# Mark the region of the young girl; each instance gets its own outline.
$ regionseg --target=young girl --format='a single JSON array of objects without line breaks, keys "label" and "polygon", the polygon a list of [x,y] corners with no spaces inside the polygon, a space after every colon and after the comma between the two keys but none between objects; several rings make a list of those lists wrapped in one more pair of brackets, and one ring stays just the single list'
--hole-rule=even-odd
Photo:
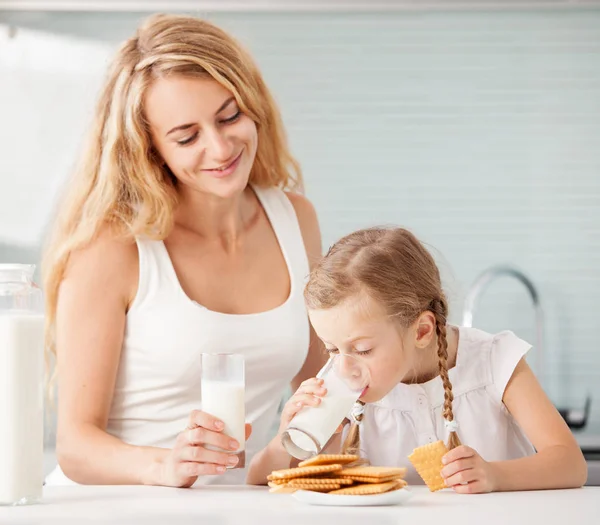
[{"label": "young girl", "polygon": [[[441,285],[439,272],[430,254],[410,232],[397,228],[361,230],[338,241],[311,274],[304,292],[311,323],[330,354],[355,355],[369,365],[371,383],[363,395],[364,413],[355,415],[344,450],[358,450],[374,465],[409,467],[408,481],[415,483],[419,479],[407,458],[414,448],[443,439],[450,450],[443,460],[442,475],[447,486],[461,493],[579,487],[585,483],[587,476],[586,463],[574,438],[559,414],[546,396],[524,359],[531,346],[508,331],[493,335],[471,328],[447,325],[448,307]],[[256,459],[250,470],[248,481],[255,482],[272,470],[289,466],[290,458],[285,455],[278,435]],[[325,392],[321,380],[311,379],[304,382],[287,404],[282,415],[282,429],[304,405],[318,405]]]}]

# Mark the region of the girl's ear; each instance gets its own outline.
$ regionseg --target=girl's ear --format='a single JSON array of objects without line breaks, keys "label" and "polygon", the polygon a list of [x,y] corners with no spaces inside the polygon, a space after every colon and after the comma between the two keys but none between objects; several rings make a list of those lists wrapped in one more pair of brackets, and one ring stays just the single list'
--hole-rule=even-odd
[{"label": "girl's ear", "polygon": [[436,320],[434,314],[428,311],[424,311],[415,322],[415,339],[414,343],[417,348],[426,348],[432,341],[436,334]]}]

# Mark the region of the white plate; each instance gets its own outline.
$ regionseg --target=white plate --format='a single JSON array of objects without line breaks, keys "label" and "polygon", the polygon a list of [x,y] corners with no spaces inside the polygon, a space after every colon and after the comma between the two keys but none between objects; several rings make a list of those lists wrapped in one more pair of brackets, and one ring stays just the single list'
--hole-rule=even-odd
[{"label": "white plate", "polygon": [[331,506],[380,506],[397,505],[405,503],[412,495],[410,490],[405,488],[380,494],[370,495],[339,495],[300,490],[293,493],[292,496],[299,501],[312,505]]}]

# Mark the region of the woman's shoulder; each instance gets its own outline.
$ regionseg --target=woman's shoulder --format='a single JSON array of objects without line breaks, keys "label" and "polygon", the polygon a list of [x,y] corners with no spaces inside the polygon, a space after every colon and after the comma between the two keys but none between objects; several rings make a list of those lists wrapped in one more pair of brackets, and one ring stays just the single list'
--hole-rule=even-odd
[{"label": "woman's shoulder", "polygon": [[138,252],[135,237],[121,234],[113,227],[109,225],[104,225],[91,241],[71,252],[65,271],[64,279],[72,282],[84,284],[91,291],[95,289],[108,291],[113,290],[119,290],[129,297],[134,298],[138,275]]},{"label": "woman's shoulder", "polygon": [[318,226],[317,214],[315,208],[310,200],[303,194],[297,191],[289,190],[284,190],[276,186],[262,187],[253,185],[253,189],[260,197],[260,201],[277,201],[288,207],[290,203],[301,226],[306,225]]},{"label": "woman's shoulder", "polygon": [[291,203],[299,219],[305,221],[317,221],[316,209],[310,200],[304,195],[300,193],[292,191],[285,191],[284,193]]},{"label": "woman's shoulder", "polygon": [[110,265],[112,263],[137,262],[137,255],[136,240],[134,236],[124,234],[119,231],[113,226],[107,224],[102,226],[96,235],[87,243],[72,252],[71,257],[74,260],[84,260],[89,263],[101,261]]},{"label": "woman's shoulder", "polygon": [[292,220],[287,224],[293,224],[293,230],[299,229],[306,252],[311,266],[315,262],[320,259],[322,255],[321,234],[317,214],[315,208],[309,199],[299,192],[288,190],[284,190],[275,186],[267,187],[253,186],[254,191],[263,205],[270,210],[269,214],[272,220],[278,214],[283,214]]},{"label": "woman's shoulder", "polygon": [[285,194],[291,203],[295,211],[298,221],[311,267],[317,261],[322,257],[322,242],[320,228],[315,207],[307,197],[299,193],[286,190]]}]

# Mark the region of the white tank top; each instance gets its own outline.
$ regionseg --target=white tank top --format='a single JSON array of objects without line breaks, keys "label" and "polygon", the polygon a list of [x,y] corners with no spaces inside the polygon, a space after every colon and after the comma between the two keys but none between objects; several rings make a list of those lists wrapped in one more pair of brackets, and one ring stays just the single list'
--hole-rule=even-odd
[{"label": "white tank top", "polygon": [[[107,432],[132,445],[172,448],[178,433],[186,428],[191,410],[201,409],[200,354],[204,352],[227,352],[244,354],[246,370],[246,420],[253,425],[252,435],[246,445],[246,467],[255,453],[267,445],[282,395],[292,379],[299,371],[307,356],[309,341],[309,325],[302,294],[309,271],[309,265],[297,217],[292,204],[284,192],[276,188],[261,189],[256,187],[254,191],[263,207],[275,233],[287,265],[291,282],[290,296],[282,305],[262,313],[238,315],[220,313],[210,310],[191,300],[182,289],[163,241],[137,240],[139,255],[139,282],[137,294],[127,315],[124,341],[115,389],[107,427]],[[245,482],[246,469],[234,469],[221,476],[200,477],[198,483],[240,484]],[[62,484],[70,482],[58,468],[47,477],[46,484]]]}]

